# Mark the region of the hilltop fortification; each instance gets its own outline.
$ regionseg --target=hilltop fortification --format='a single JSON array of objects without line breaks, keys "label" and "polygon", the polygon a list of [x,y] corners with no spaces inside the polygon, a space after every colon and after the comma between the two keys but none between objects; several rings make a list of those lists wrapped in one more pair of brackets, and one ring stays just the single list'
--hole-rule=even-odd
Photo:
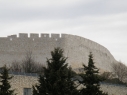
[{"label": "hilltop fortification", "polygon": [[64,53],[65,57],[68,57],[67,62],[75,69],[80,67],[81,69],[83,63],[86,64],[88,63],[88,58],[89,52],[91,52],[93,53],[95,65],[102,70],[106,71],[110,71],[112,70],[112,66],[111,66],[113,62],[117,62],[116,61],[109,51],[106,48],[99,44],[88,39],[81,37],[73,35],[65,34],[60,34],[62,35],[56,34],[50,34],[52,35],[46,34],[41,34],[41,36],[40,38],[38,34],[30,34],[30,37],[28,37],[28,34],[19,34],[19,37],[16,36],[18,35],[13,35],[6,37],[0,38],[0,66],[3,66],[3,64],[9,64],[13,62],[15,60],[22,60],[24,57],[27,51],[32,51],[36,61],[41,62],[39,63],[45,64],[46,62],[46,58],[51,58],[50,53],[54,48],[55,47],[62,47],[60,48],[64,49]]}]

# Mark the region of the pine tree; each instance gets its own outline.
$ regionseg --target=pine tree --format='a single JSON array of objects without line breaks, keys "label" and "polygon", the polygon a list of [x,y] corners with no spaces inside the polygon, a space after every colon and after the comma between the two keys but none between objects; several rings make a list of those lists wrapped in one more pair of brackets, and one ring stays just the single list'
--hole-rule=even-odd
[{"label": "pine tree", "polygon": [[10,90],[11,86],[9,82],[10,78],[11,79],[13,78],[9,76],[8,71],[9,71],[6,66],[5,64],[5,66],[0,69],[2,69],[0,73],[0,95],[17,95],[15,94],[14,94],[14,90]]},{"label": "pine tree", "polygon": [[63,50],[59,48],[55,48],[51,53],[52,58],[51,59],[47,59],[47,68],[44,68],[44,75],[40,75],[39,80],[39,85],[34,86],[33,89],[33,95],[78,95],[78,91],[77,90],[74,86],[74,82],[72,81],[73,73],[71,69],[72,68],[68,68],[68,64],[65,63],[67,58],[63,56]]},{"label": "pine tree", "polygon": [[90,53],[89,58],[88,66],[83,65],[84,67],[85,74],[83,74],[81,75],[84,80],[83,79],[82,83],[84,86],[84,88],[80,91],[81,93],[81,95],[107,95],[107,94],[102,92],[100,89],[100,83],[103,79],[98,75],[99,71],[99,69],[98,69],[94,66],[93,57],[92,53]]}]

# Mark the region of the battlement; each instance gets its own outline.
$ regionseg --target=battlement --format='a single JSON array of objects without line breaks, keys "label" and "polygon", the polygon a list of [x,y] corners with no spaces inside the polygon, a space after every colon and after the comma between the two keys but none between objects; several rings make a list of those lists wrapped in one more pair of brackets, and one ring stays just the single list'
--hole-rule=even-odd
[{"label": "battlement", "polygon": [[[90,40],[76,35],[63,34],[59,34],[51,33],[53,34],[41,33],[42,34],[32,33],[29,34],[25,33],[19,33],[19,35],[13,35],[6,37],[0,37],[0,58],[1,63],[9,63],[13,61],[14,59],[16,60],[23,56],[23,53],[27,50],[31,49],[35,54],[38,61],[43,63],[47,60],[45,59],[41,60],[43,59],[39,56],[43,56],[44,59],[50,55],[49,52],[55,47],[59,47],[63,48],[65,52],[65,56],[69,57],[69,61],[72,65],[73,63],[73,67],[80,67],[81,66],[80,62],[81,63],[86,61],[83,56],[87,57],[85,58],[87,59],[89,52],[93,52],[96,57],[96,61],[99,65],[97,66],[101,66],[99,62],[101,62],[105,61],[105,64],[113,62],[114,59],[110,52],[103,46],[95,42]],[[97,59],[101,57],[103,56],[105,58],[99,59]],[[108,61],[108,62],[106,61],[107,59]],[[104,61],[99,61],[102,60]],[[77,64],[78,62],[79,64]],[[80,64],[80,66],[78,65]],[[106,66],[108,66],[107,64]],[[40,55],[41,54],[43,55]]]},{"label": "battlement", "polygon": [[40,40],[40,42],[42,38],[43,40],[43,38],[48,40],[53,39],[54,39],[53,42],[54,40],[57,41],[62,38],[63,39],[71,39],[71,41],[77,41],[77,44],[82,44],[79,46],[83,46],[83,44],[87,44],[87,46],[91,46],[95,48],[96,49],[98,49],[105,52],[109,52],[108,51],[106,48],[99,44],[90,40],[79,36],[66,34],[56,34],[52,33],[51,35],[46,33],[41,33],[40,35],[36,33],[30,33],[29,35],[26,33],[19,33],[19,37],[18,35],[11,35],[6,38],[6,37],[3,38],[2,36],[0,39],[3,40],[9,41],[7,40],[12,41],[18,39],[26,39],[24,40],[30,39],[34,41],[36,39]]},{"label": "battlement", "polygon": [[49,38],[49,34],[41,34],[41,38],[44,37],[45,38]]},{"label": "battlement", "polygon": [[20,33],[19,36],[19,38],[28,38],[28,34],[24,33]]},{"label": "battlement", "polygon": [[[82,64],[88,65],[88,60],[89,52],[92,52],[93,56],[93,59],[95,63],[95,66],[99,68],[102,71],[111,72],[112,70],[112,66],[113,62],[115,63],[116,61],[108,50],[103,46],[95,42],[85,38],[79,36],[66,34],[51,34],[43,33],[39,34],[33,33],[29,34],[25,33],[19,33],[19,35],[11,35],[7,37],[0,37],[0,67],[1,67],[5,64],[9,66],[10,66],[12,62],[16,61],[20,63],[25,56],[27,52],[28,51],[32,51],[32,53],[35,61],[45,65],[46,67],[46,58],[51,58],[51,53],[50,53],[53,49],[57,47],[61,47],[64,51],[65,58],[66,56],[67,58],[66,63],[74,69],[78,70],[78,69],[82,68]],[[19,95],[23,95],[23,88],[32,88],[32,85],[38,83],[37,80],[38,75],[36,74],[21,73],[15,72],[11,72],[9,73],[14,75],[14,77],[11,82],[13,88],[17,88],[18,86],[18,90],[16,90],[18,94]]]},{"label": "battlement", "polygon": [[[40,37],[39,36],[39,34],[35,33],[30,33],[30,35],[29,35],[26,33],[19,33],[19,37],[18,35],[11,35],[6,38],[13,38],[11,39],[19,38],[62,38],[75,37],[75,39],[82,39],[82,37],[76,36],[76,35],[62,34],[58,34],[52,33],[51,35],[46,33],[42,33],[41,32]],[[84,39],[85,38],[83,38],[83,39]]]},{"label": "battlement", "polygon": [[51,34],[51,37],[50,35],[45,33],[46,34],[42,33],[41,32],[40,37],[39,36],[39,34],[35,33],[30,33],[30,37],[27,33],[19,33],[19,37],[18,35],[12,35],[8,36],[8,38],[12,38],[13,39],[17,38],[61,38],[61,35],[59,34]]},{"label": "battlement", "polygon": [[12,36],[8,36],[8,38],[17,38],[17,35],[10,35]]},{"label": "battlement", "polygon": [[60,34],[51,34],[51,38],[55,38],[56,39],[60,38]]}]

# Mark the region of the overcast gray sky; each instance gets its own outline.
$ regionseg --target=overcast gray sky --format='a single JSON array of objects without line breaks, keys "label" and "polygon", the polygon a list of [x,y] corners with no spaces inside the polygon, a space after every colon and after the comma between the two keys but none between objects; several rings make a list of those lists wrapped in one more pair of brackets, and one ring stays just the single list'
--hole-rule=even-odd
[{"label": "overcast gray sky", "polygon": [[87,38],[96,42],[102,45],[108,49],[115,58],[116,60],[121,61],[127,64],[127,0],[0,0],[0,37],[5,37],[8,35],[16,34],[21,33],[65,33],[69,34],[78,35]]}]

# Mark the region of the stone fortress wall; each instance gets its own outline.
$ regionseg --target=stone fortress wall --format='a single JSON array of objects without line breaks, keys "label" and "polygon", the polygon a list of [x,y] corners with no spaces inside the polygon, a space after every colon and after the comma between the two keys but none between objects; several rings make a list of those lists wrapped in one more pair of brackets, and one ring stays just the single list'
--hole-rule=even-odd
[{"label": "stone fortress wall", "polygon": [[3,66],[3,64],[10,64],[15,60],[22,60],[24,57],[27,51],[32,51],[35,58],[35,60],[36,60],[41,63],[44,64],[46,63],[46,58],[51,58],[50,53],[54,48],[55,47],[62,47],[60,48],[64,49],[64,53],[65,57],[68,57],[67,62],[68,63],[72,66],[73,69],[80,68],[82,68],[82,64],[86,64],[87,66],[89,52],[92,52],[93,54],[95,65],[102,70],[107,71],[111,71],[112,69],[111,67],[112,63],[116,62],[116,61],[109,51],[106,48],[99,44],[88,39],[81,37],[73,35],[65,34],[50,34],[52,35],[46,34],[41,34],[41,36],[40,38],[38,34],[30,34],[30,37],[28,37],[28,34],[21,34],[20,33],[18,38],[17,35],[13,35],[6,37],[1,37],[0,40],[0,66]]},{"label": "stone fortress wall", "polygon": [[[32,86],[36,84],[38,84],[38,76],[33,76],[29,74],[30,75],[20,74],[22,75],[19,74],[15,75],[14,73],[13,76],[14,76],[10,82],[12,86],[12,89],[15,89],[15,93],[17,93],[17,95],[24,95],[24,89],[29,88],[27,89],[31,89],[31,94],[32,92]],[[126,95],[127,93],[127,89],[126,91],[127,87],[125,85],[121,85],[111,84],[102,83],[101,86],[102,91],[109,93],[107,94],[110,95]]]},{"label": "stone fortress wall", "polygon": [[[21,61],[25,56],[27,51],[32,51],[36,61],[37,61],[43,64],[46,64],[46,58],[51,58],[50,52],[55,48],[53,47],[62,47],[60,48],[64,49],[64,53],[65,57],[68,57],[67,62],[68,63],[72,66],[73,69],[80,68],[82,68],[82,65],[83,63],[87,65],[89,52],[92,52],[93,54],[94,61],[96,66],[102,70],[107,71],[112,71],[112,66],[113,62],[117,62],[108,50],[108,49],[97,43],[85,38],[73,35],[65,34],[60,34],[62,35],[56,34],[50,34],[52,35],[46,34],[41,34],[41,36],[40,38],[38,34],[30,34],[30,37],[28,37],[28,34],[19,34],[19,37],[16,36],[18,35],[13,35],[6,37],[1,37],[0,40],[0,67],[4,65],[5,64],[10,64],[15,60]],[[26,88],[32,88],[32,86],[38,83],[38,78],[37,76],[19,75],[11,74],[14,76],[10,83],[11,83],[12,87],[18,95],[23,95],[25,87]],[[127,88],[124,86],[118,86],[103,84],[101,86],[103,91],[110,93],[108,94],[111,95],[126,95],[127,91],[125,89]],[[117,94],[116,92],[117,90]]]},{"label": "stone fortress wall", "polygon": [[29,74],[29,75],[22,74],[20,75],[21,74],[14,75],[16,74],[12,74],[10,75],[14,77],[10,80],[11,87],[12,91],[13,89],[15,94],[16,93],[18,95],[26,95],[24,93],[24,89],[31,89],[31,91],[30,91],[32,94],[32,86],[35,86],[38,82],[38,76],[33,76]]}]

